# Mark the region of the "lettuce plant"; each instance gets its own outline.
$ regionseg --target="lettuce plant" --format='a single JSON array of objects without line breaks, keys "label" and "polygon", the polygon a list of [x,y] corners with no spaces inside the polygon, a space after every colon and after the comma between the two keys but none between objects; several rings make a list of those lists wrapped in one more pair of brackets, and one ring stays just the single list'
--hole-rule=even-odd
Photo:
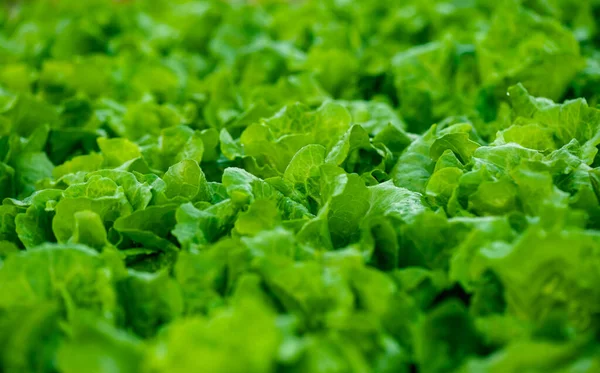
[{"label": "lettuce plant", "polygon": [[0,3],[0,371],[8,373],[281,373],[600,373],[600,67],[599,0],[581,0],[227,1],[215,0],[31,0]]}]

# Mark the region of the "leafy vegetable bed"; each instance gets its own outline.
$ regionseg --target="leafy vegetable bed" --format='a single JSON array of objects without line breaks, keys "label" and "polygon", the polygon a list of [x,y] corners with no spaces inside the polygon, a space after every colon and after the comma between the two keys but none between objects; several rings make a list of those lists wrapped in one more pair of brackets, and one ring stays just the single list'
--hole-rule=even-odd
[{"label": "leafy vegetable bed", "polygon": [[524,0],[284,1],[35,0],[0,7],[0,345],[0,372],[139,373],[409,373],[592,373],[600,371],[600,111],[597,107],[600,91],[599,0]]}]

